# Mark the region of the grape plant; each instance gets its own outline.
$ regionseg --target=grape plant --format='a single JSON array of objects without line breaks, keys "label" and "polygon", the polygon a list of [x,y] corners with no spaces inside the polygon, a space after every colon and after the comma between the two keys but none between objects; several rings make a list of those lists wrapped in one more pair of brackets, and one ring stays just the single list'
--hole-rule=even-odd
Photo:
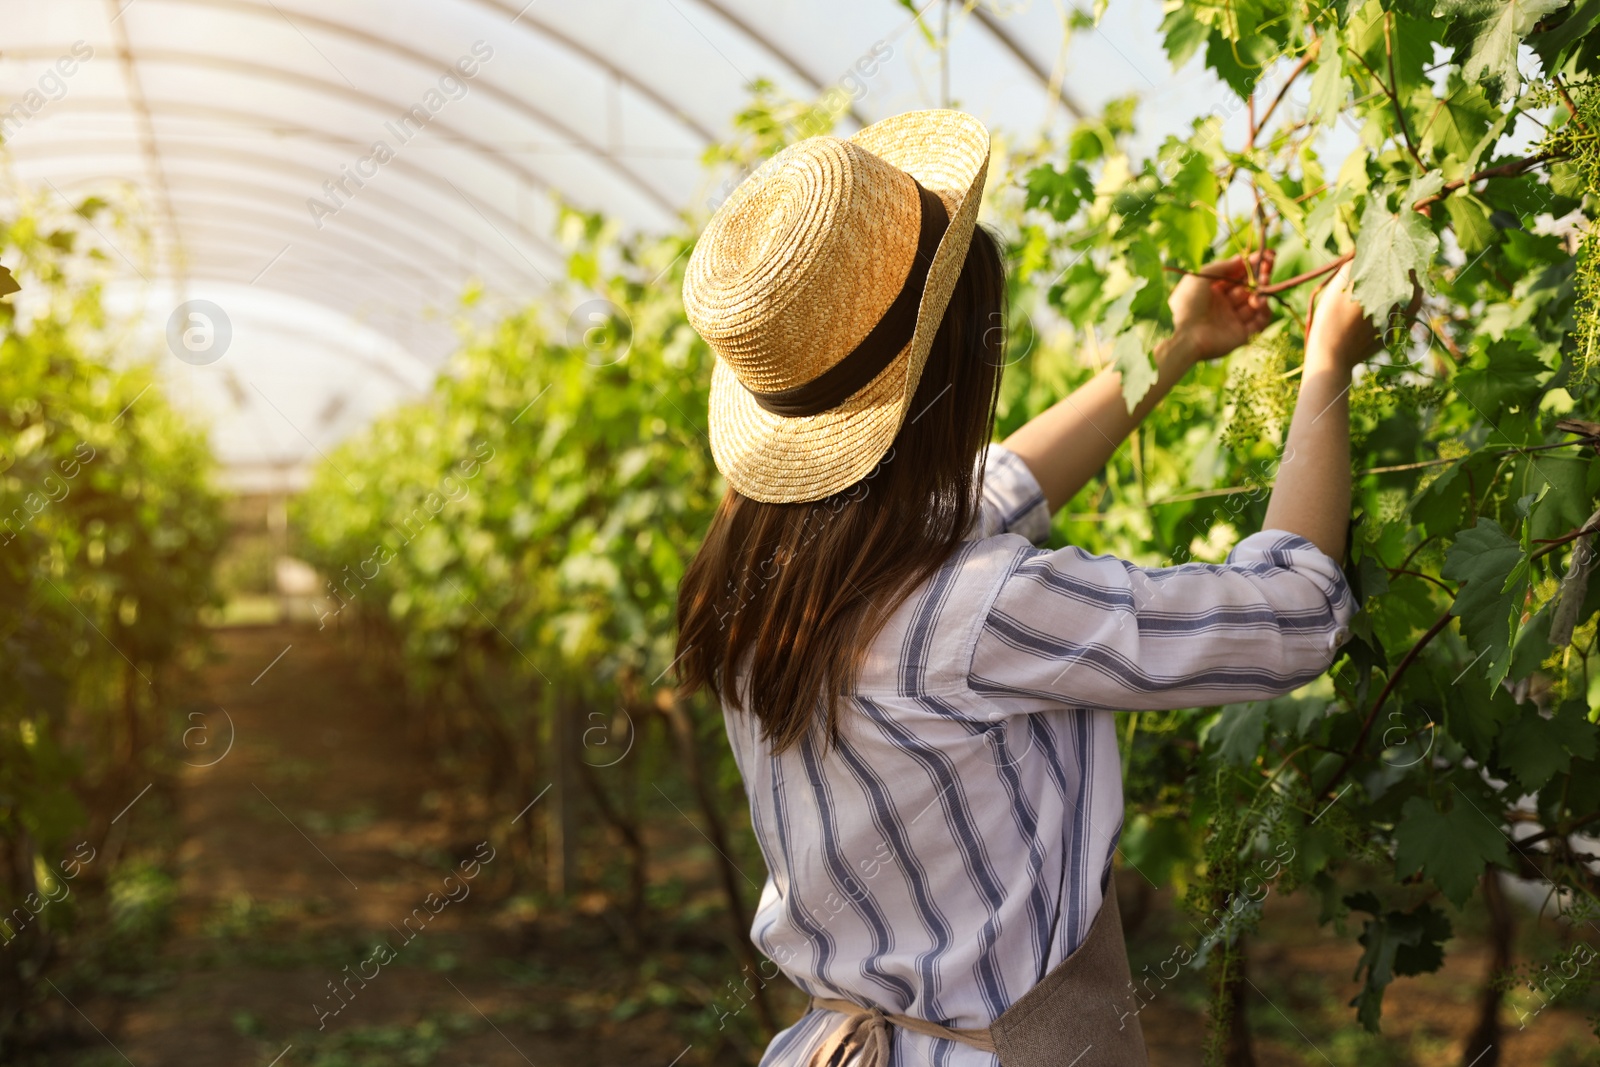
[{"label": "grape plant", "polygon": [[165,762],[175,737],[178,678],[201,636],[203,611],[214,603],[211,572],[224,532],[219,497],[209,482],[210,452],[203,435],[166,402],[152,362],[131,346],[102,304],[99,230],[115,229],[124,215],[114,206],[92,196],[66,211],[17,187],[10,207],[0,217],[0,367],[0,681],[0,982],[0,1059],[25,1039],[34,1010],[51,992],[44,982],[45,966],[63,959],[81,964],[85,945],[72,939],[86,899],[100,906],[121,846],[110,823]]},{"label": "grape plant", "polygon": [[[1385,330],[1386,346],[1351,390],[1358,489],[1347,572],[1361,606],[1350,640],[1327,677],[1286,698],[1238,707],[1128,716],[1129,815],[1124,847],[1130,863],[1183,885],[1199,913],[1228,908],[1258,858],[1289,850],[1272,890],[1314,894],[1322,917],[1359,941],[1361,991],[1350,1007],[1362,1027],[1380,1029],[1384,989],[1396,978],[1439,968],[1455,911],[1481,888],[1490,910],[1505,908],[1497,873],[1545,888],[1550,911],[1583,918],[1600,892],[1588,828],[1600,820],[1596,729],[1600,659],[1593,656],[1600,589],[1590,583],[1600,477],[1596,339],[1600,292],[1593,221],[1600,204],[1600,90],[1590,78],[1600,46],[1600,5],[1549,0],[1366,0],[1325,5],[1249,1],[1165,5],[1164,45],[1175,67],[1198,55],[1234,99],[1140,160],[1126,146],[1136,132],[1136,100],[1117,100],[1071,134],[1064,153],[1044,145],[1021,178],[1022,335],[1045,318],[1062,324],[1096,360],[1119,367],[1130,407],[1155,377],[1148,352],[1171,326],[1166,299],[1177,276],[1217,257],[1276,248],[1275,276],[1251,281],[1279,305],[1278,320],[1226,367],[1201,367],[1056,523],[1060,540],[1157,562],[1215,559],[1262,520],[1315,295],[1341,265],[1351,262],[1356,299]],[[1243,921],[1206,953],[1213,991],[1210,1057],[1243,1063],[1245,1037],[1230,1016],[1241,1001]],[[1012,423],[1082,376],[1038,358],[1020,361],[1007,385]],[[1467,1059],[1497,1044],[1498,996],[1489,997]],[[1323,154],[1343,141],[1342,161]]]}]

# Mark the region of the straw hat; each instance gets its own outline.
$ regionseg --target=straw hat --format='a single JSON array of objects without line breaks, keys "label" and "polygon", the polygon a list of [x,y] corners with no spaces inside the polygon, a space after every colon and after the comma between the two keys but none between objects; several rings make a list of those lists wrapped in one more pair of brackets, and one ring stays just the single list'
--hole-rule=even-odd
[{"label": "straw hat", "polygon": [[843,140],[826,135],[797,142],[774,156],[743,182],[712,218],[692,253],[682,292],[688,319],[717,356],[710,390],[710,437],[714,461],[732,488],[764,503],[818,500],[850,486],[871,472],[886,453],[908,414],[931,344],[966,258],[986,174],[990,137],[980,120],[955,110],[924,110],[882,120]]}]

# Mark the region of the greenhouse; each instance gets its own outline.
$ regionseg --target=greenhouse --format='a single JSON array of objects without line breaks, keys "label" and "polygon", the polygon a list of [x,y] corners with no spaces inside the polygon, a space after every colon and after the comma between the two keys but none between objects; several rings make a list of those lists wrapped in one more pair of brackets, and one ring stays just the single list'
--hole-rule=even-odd
[{"label": "greenhouse", "polygon": [[1600,588],[1600,81],[1600,0],[1115,0],[820,0],[345,0],[60,0],[10,9],[0,36],[0,1064],[734,1064],[1574,1065],[1600,1045]]}]

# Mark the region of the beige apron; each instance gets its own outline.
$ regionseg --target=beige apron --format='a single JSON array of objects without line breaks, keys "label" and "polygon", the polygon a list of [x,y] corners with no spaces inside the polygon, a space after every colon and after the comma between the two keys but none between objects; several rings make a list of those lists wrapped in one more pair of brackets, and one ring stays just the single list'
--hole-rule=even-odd
[{"label": "beige apron", "polygon": [[911,1016],[888,1014],[839,999],[813,998],[811,1008],[841,1013],[845,1018],[810,1058],[810,1067],[888,1067],[891,1025],[928,1036],[949,1039],[999,1056],[1002,1067],[1147,1067],[1148,1059],[1137,1014],[1119,1009],[1123,993],[1132,983],[1115,891],[1111,887],[1083,943],[986,1028],[954,1029]]}]

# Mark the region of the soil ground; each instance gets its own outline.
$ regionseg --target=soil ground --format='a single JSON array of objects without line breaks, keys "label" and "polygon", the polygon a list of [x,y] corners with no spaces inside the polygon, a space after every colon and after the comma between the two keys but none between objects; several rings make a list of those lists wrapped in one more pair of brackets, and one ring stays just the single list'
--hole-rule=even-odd
[{"label": "soil ground", "polygon": [[[400,721],[393,696],[366,676],[353,649],[307,627],[262,626],[221,629],[195,705],[208,711],[175,788],[140,798],[125,816],[171,880],[161,935],[132,973],[101,981],[82,974],[62,979],[76,1015],[59,1008],[73,1037],[42,1061],[74,1067],[228,1065],[343,1067],[369,1064],[677,1067],[755,1062],[759,1038],[749,1009],[725,1026],[708,1009],[737,971],[707,844],[674,816],[651,827],[653,901],[663,915],[651,950],[627,949],[607,890],[591,888],[564,906],[514,890],[507,857],[496,852],[469,882],[446,882],[514,812],[477,813]],[[1318,926],[1309,901],[1268,898],[1264,928],[1250,941],[1248,1013],[1260,1065],[1458,1065],[1488,965],[1488,949],[1465,922],[1439,974],[1396,981],[1387,994],[1381,1037],[1360,1032],[1350,1006],[1358,948]],[[1538,999],[1519,994],[1504,1009],[1500,1065],[1593,1063],[1597,1044],[1581,1011],[1550,1006],[1519,1029],[1514,1005],[1531,1012]],[[1187,974],[1152,999],[1140,1017],[1157,1067],[1198,1064],[1204,994],[1198,977]],[[1136,969],[1193,940],[1168,894],[1159,893],[1130,946]],[[1552,942],[1522,915],[1523,950],[1534,958]],[[395,955],[373,975],[372,948],[382,939]],[[799,997],[783,994],[775,1005],[780,1018],[794,1018]],[[1118,874],[1128,916],[1138,874]]]}]

